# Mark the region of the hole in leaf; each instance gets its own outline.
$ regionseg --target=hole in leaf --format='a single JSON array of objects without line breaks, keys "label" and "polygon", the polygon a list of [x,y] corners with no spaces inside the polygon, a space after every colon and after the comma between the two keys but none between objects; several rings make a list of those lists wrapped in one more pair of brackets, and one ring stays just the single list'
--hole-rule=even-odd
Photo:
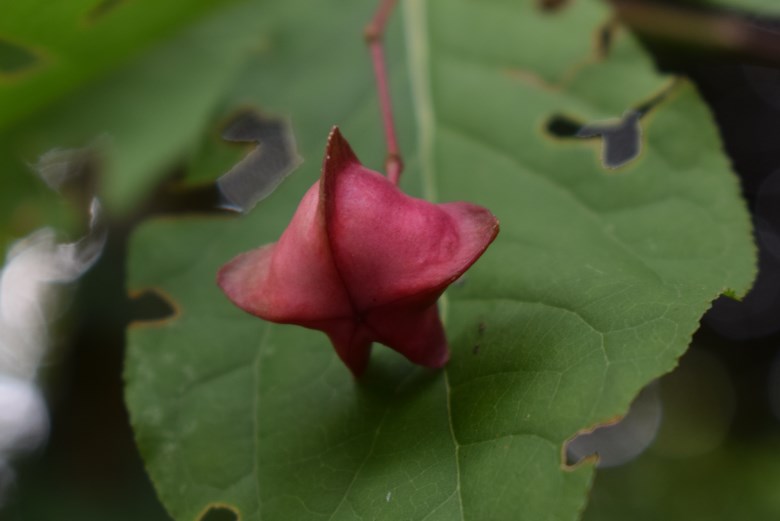
[{"label": "hole in leaf", "polygon": [[641,131],[640,120],[642,112],[635,110],[630,110],[625,113],[621,119],[616,122],[599,122],[591,124],[583,124],[565,115],[555,115],[549,119],[546,128],[549,134],[559,139],[596,138],[600,137],[603,143],[602,164],[609,169],[617,168],[626,164],[637,157],[641,150]]},{"label": "hole in leaf", "polygon": [[641,114],[635,110],[629,110],[617,123],[596,123],[583,126],[577,133],[577,137],[587,138],[601,136],[603,144],[602,162],[606,168],[617,168],[626,164],[638,156],[641,149],[641,127],[639,123]]},{"label": "hole in leaf", "polygon": [[652,383],[640,392],[625,417],[606,422],[590,430],[581,432],[565,443],[566,465],[572,467],[584,459],[595,454],[599,456],[598,467],[612,467],[625,464],[641,455],[654,441],[661,425],[662,407],[657,383]]},{"label": "hole in leaf", "polygon": [[627,110],[620,119],[585,124],[572,117],[561,114],[555,114],[549,118],[545,127],[548,134],[558,139],[582,139],[601,138],[603,143],[602,160],[603,166],[609,169],[618,168],[630,162],[640,154],[642,145],[640,120],[666,99],[668,95],[675,87],[674,83],[635,108]]},{"label": "hole in leaf", "polygon": [[88,22],[95,22],[112,11],[125,0],[101,0],[87,13],[86,18]]},{"label": "hole in leaf", "polygon": [[237,521],[239,518],[236,512],[230,508],[222,506],[211,506],[208,510],[200,519],[199,521]]},{"label": "hole in leaf", "polygon": [[138,322],[161,321],[168,320],[174,317],[177,313],[176,309],[169,299],[156,290],[146,290],[133,296],[130,301],[130,312],[129,314],[131,322]]},{"label": "hole in leaf", "polygon": [[24,47],[0,38],[0,74],[5,75],[14,75],[22,73],[36,66],[39,62],[39,57],[34,53]]},{"label": "hole in leaf", "polygon": [[289,124],[285,119],[268,117],[253,110],[245,110],[238,113],[229,120],[222,133],[223,140],[239,143],[254,143],[258,145],[243,159],[216,181],[222,200],[220,206],[227,209],[243,212],[250,210],[258,202],[271,194],[274,190],[301,162]]},{"label": "hole in leaf", "polygon": [[556,137],[561,138],[572,138],[577,137],[579,131],[583,125],[582,123],[564,115],[559,114],[551,117],[548,121],[546,127],[547,132]]}]

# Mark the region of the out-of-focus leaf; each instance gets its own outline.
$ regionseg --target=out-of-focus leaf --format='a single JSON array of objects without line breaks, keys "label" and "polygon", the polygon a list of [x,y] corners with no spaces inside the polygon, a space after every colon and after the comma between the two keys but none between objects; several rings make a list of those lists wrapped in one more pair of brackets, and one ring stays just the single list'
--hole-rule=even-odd
[{"label": "out-of-focus leaf", "polygon": [[[368,57],[360,34],[373,6],[354,0],[315,4],[293,1],[261,4],[266,20],[273,20],[266,54],[252,61],[223,104],[227,111],[245,103],[290,118],[305,165],[246,218],[236,220],[172,219],[148,222],[133,237],[129,287],[158,289],[179,309],[174,319],[130,330],[126,369],[127,399],[139,445],[162,501],[177,520],[197,519],[214,504],[240,511],[242,521],[286,519],[573,520],[583,508],[593,466],[565,468],[561,460],[563,442],[578,431],[623,413],[642,386],[673,367],[710,302],[725,289],[743,295],[755,274],[749,221],[709,112],[691,85],[660,76],[636,42],[622,28],[602,39],[611,16],[599,1],[577,0],[552,13],[539,10],[537,2],[406,1],[403,14],[405,42],[401,42],[398,15],[387,39],[403,146],[409,168],[401,183],[408,190],[439,201],[468,200],[489,207],[501,220],[502,231],[496,242],[441,305],[454,355],[444,371],[430,372],[415,367],[378,345],[368,374],[357,383],[339,362],[324,334],[303,329],[265,323],[234,308],[214,285],[215,270],[235,254],[277,239],[306,189],[316,179],[329,128],[337,123],[367,166],[382,165],[381,130]],[[640,156],[614,172],[602,168],[600,140],[560,139],[545,130],[557,113],[587,124],[618,117],[668,89],[668,95],[641,119],[643,142]]]},{"label": "out-of-focus leaf", "polygon": [[[624,466],[597,473],[589,505],[584,516],[585,521],[615,521],[622,520],[653,521],[661,519],[670,521],[703,520],[724,521],[738,519],[772,520],[780,518],[780,496],[776,493],[780,482],[780,445],[778,441],[778,422],[769,415],[762,398],[766,388],[759,377],[754,386],[733,385],[729,376],[740,374],[742,370],[733,368],[729,371],[722,361],[705,350],[693,349],[688,352],[674,372],[662,378],[659,383],[663,411],[661,429],[655,443],[638,459]],[[754,413],[733,423],[735,399]]]},{"label": "out-of-focus leaf", "polygon": [[672,521],[687,520],[728,521],[736,519],[772,520],[780,517],[780,497],[777,493],[780,476],[780,448],[774,439],[748,444],[732,443],[709,453],[691,458],[666,458],[651,451],[627,466],[600,471],[595,482],[591,501],[583,517],[584,521],[622,521],[628,519],[639,521],[655,521],[661,519]]},{"label": "out-of-focus leaf", "polygon": [[177,0],[160,3],[152,0],[70,0],[66,2],[48,2],[41,0],[26,0],[22,2],[3,2],[0,6],[0,129],[4,129],[121,64],[133,55],[174,34],[183,27],[216,7],[236,0]]},{"label": "out-of-focus leaf", "polygon": [[264,36],[255,18],[247,16],[248,6],[244,3],[228,7],[179,33],[176,37],[149,51],[125,67],[36,117],[26,121],[9,132],[8,139],[16,145],[15,156],[0,158],[5,162],[32,161],[39,154],[53,147],[81,146],[99,137],[106,145],[102,151],[104,157],[102,197],[108,209],[119,213],[131,210],[157,178],[167,174],[199,138],[220,97],[233,81],[240,65],[251,52],[260,52]]},{"label": "out-of-focus leaf", "polygon": [[[2,190],[0,190],[0,252],[4,252],[11,242],[27,235],[36,229],[50,223],[57,223],[60,229],[73,229],[72,216],[60,199],[59,195],[51,190],[25,165],[13,163],[4,165]],[[9,149],[8,145],[0,142],[0,156]]]}]

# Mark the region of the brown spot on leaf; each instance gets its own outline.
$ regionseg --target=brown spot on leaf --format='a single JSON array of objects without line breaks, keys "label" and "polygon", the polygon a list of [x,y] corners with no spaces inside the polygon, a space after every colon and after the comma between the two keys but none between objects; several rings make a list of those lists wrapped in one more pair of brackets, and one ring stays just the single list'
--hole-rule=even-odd
[{"label": "brown spot on leaf", "polygon": [[537,0],[537,4],[540,9],[545,12],[551,13],[556,12],[570,4],[572,0]]},{"label": "brown spot on leaf", "polygon": [[618,28],[617,24],[613,21],[611,21],[598,29],[597,36],[597,42],[598,54],[603,58],[608,57],[614,40],[615,34]]}]

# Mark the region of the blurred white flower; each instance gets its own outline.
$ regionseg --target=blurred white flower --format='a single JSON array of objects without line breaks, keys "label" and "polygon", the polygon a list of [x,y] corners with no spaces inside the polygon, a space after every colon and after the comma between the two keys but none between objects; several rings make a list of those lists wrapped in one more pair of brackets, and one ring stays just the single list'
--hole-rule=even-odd
[{"label": "blurred white flower", "polygon": [[48,344],[47,326],[57,312],[55,305],[60,284],[74,281],[94,264],[102,251],[106,238],[106,232],[100,224],[100,203],[94,198],[91,207],[90,233],[75,243],[58,244],[53,230],[44,228],[15,243],[7,255],[6,264],[0,272],[0,375],[12,375],[22,378],[33,379]]},{"label": "blurred white flower", "polygon": [[12,377],[0,376],[0,447],[9,452],[33,449],[42,442],[48,429],[48,416],[45,402],[39,390],[35,384],[29,381]]},{"label": "blurred white flower", "polygon": [[49,325],[59,314],[57,298],[63,284],[75,281],[97,261],[104,247],[107,234],[101,218],[101,208],[97,199],[92,199],[89,233],[77,242],[58,244],[53,229],[44,228],[15,243],[8,252],[5,264],[0,271],[0,505],[13,479],[13,472],[7,461],[14,453],[31,450],[41,445],[48,435],[48,415],[45,401],[35,381],[36,374],[49,346]]}]

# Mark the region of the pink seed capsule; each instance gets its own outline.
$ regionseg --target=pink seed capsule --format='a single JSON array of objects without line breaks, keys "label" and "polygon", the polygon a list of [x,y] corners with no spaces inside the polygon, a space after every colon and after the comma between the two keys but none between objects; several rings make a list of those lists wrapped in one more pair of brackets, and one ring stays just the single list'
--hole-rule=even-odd
[{"label": "pink seed capsule", "polygon": [[290,223],[278,241],[240,255],[222,267],[218,274],[218,285],[239,308],[266,320],[321,330],[328,335],[338,354],[355,376],[361,375],[367,366],[372,342],[379,342],[397,351],[415,363],[434,368],[442,367],[450,357],[436,302],[439,296],[477,260],[495,238],[499,230],[498,219],[485,208],[465,202],[437,204],[408,196],[383,175],[363,167],[339,131],[335,127],[329,136],[321,177],[305,194]]}]

